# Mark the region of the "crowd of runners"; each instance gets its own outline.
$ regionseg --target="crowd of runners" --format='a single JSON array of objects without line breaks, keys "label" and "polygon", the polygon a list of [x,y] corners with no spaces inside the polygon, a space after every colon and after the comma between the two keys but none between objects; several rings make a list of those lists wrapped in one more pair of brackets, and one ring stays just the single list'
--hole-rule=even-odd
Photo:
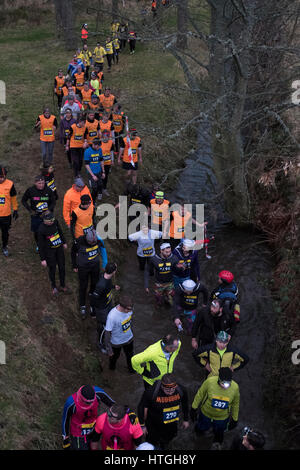
[{"label": "crowd of runners", "polygon": [[[54,80],[54,92],[57,98],[58,112],[52,113],[48,107],[36,118],[35,127],[40,132],[41,164],[32,184],[22,196],[21,203],[30,215],[30,225],[41,266],[48,269],[52,295],[67,294],[70,290],[65,281],[65,253],[68,247],[66,234],[68,230],[72,241],[70,260],[73,270],[78,276],[78,313],[84,321],[87,317],[95,319],[99,353],[107,357],[109,370],[115,370],[122,350],[125,355],[129,374],[139,374],[144,385],[144,391],[135,410],[114,399],[97,385],[85,384],[67,398],[63,412],[62,424],[63,448],[97,450],[101,440],[101,449],[170,449],[171,442],[177,434],[180,417],[185,430],[193,423],[196,434],[205,436],[212,427],[213,434],[212,449],[221,449],[225,433],[238,425],[240,397],[237,371],[246,366],[249,360],[247,354],[234,346],[232,339],[238,332],[240,313],[237,284],[233,273],[226,269],[216,270],[216,285],[210,289],[201,282],[197,247],[207,245],[206,223],[199,223],[182,204],[170,212],[171,204],[161,186],[155,182],[150,189],[138,182],[138,165],[142,165],[142,140],[136,129],[129,128],[127,112],[107,83],[106,73],[111,72],[129,43],[131,55],[135,52],[136,34],[128,25],[114,21],[111,26],[111,33],[103,44],[97,42],[94,48],[90,48],[87,23],[82,26],[82,48],[76,52],[67,67],[59,70]],[[110,202],[109,179],[115,165],[121,165],[124,174],[119,187],[124,186],[129,208],[138,205],[143,208],[143,221],[137,231],[129,235],[129,241],[137,245],[137,267],[140,271],[146,295],[153,292],[153,308],[160,309],[169,308],[174,313],[169,331],[161,338],[153,338],[150,330],[148,348],[135,354],[132,328],[134,293],[126,294],[114,281],[118,268],[116,262],[108,258],[104,241],[96,230],[97,219],[96,210],[103,201]],[[186,387],[179,382],[173,370],[180,359],[181,340],[179,333],[190,335],[192,355],[197,364],[204,369],[206,377],[190,404]],[[2,252],[5,257],[9,256],[8,248],[9,232],[12,220],[18,218],[17,194],[13,181],[7,178],[7,169],[0,165],[0,226],[2,234]],[[74,182],[63,198],[63,228],[54,214],[58,197],[54,173],[54,155],[55,137],[59,135],[60,144],[64,146],[67,171],[73,171]],[[258,430],[247,427],[232,438],[231,449],[240,450],[264,449],[265,438]],[[203,228],[205,236],[203,240],[191,240],[184,235],[188,221]],[[99,415],[99,403],[108,408]],[[115,303],[113,291],[118,291],[118,303]],[[146,302],[152,302],[151,296],[145,296]],[[114,210],[121,209],[118,203]]]}]

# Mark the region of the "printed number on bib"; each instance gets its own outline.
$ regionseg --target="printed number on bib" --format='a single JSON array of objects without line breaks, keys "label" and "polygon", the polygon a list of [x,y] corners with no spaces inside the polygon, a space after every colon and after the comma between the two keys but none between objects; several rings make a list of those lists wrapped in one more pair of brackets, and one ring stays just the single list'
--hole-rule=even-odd
[{"label": "printed number on bib", "polygon": [[122,323],[122,329],[123,333],[126,333],[131,327],[131,316],[123,322]]},{"label": "printed number on bib", "polygon": [[179,421],[179,405],[172,407],[163,409],[163,420],[164,424],[167,424],[175,421]]},{"label": "printed number on bib", "polygon": [[96,422],[95,420],[94,422],[86,424],[82,424],[81,427],[81,435],[83,435],[83,436],[91,433],[92,432]]},{"label": "printed number on bib", "polygon": [[145,257],[150,256],[153,254],[153,248],[151,247],[145,247],[147,248],[143,248],[143,254]]},{"label": "printed number on bib", "polygon": [[220,409],[227,409],[229,406],[229,399],[225,397],[212,397],[212,402],[211,404],[213,408]]},{"label": "printed number on bib", "polygon": [[62,243],[60,236],[57,232],[56,234],[51,237],[50,236],[50,241],[53,247],[56,247],[61,245]]},{"label": "printed number on bib", "polygon": [[44,135],[48,135],[48,136],[52,135],[52,131],[53,133],[52,129],[44,129]]},{"label": "printed number on bib", "polygon": [[5,195],[0,195],[0,205],[4,205],[5,203]]}]

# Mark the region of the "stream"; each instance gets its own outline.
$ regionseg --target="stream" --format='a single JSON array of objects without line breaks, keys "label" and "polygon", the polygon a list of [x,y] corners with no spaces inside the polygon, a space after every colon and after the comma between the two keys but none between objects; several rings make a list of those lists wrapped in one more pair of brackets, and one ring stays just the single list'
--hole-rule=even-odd
[{"label": "stream", "polygon": [[[209,245],[210,260],[205,257],[204,249],[199,252],[201,279],[210,291],[217,285],[218,272],[224,268],[233,272],[238,285],[241,310],[241,321],[231,343],[246,353],[251,358],[246,367],[235,373],[234,380],[239,384],[241,397],[238,427],[234,430],[225,434],[224,449],[228,448],[236,432],[247,425],[261,431],[266,437],[266,449],[273,449],[272,417],[264,409],[263,400],[265,347],[273,328],[273,315],[271,294],[266,285],[270,279],[272,268],[271,253],[259,234],[249,231],[237,229],[230,222],[230,218],[225,214],[222,202],[217,196],[220,191],[212,168],[212,157],[210,152],[208,127],[204,122],[199,131],[198,152],[186,160],[186,167],[181,174],[176,191],[170,196],[172,201],[205,203],[205,220],[209,220],[208,231],[216,237]],[[147,296],[143,288],[143,273],[139,271],[136,256],[136,246],[128,243],[128,248],[122,267],[117,279],[123,290],[134,295],[133,329],[135,340],[135,353],[140,352],[169,332],[176,333],[170,309],[163,308],[159,311],[155,308],[154,297],[152,293]],[[128,375],[125,358],[123,352],[117,364],[117,371],[108,371],[108,359],[103,355],[101,360],[103,368],[100,385],[117,401],[136,408],[144,389],[142,378],[137,375]],[[179,332],[182,348],[175,362],[174,372],[179,383],[183,384],[188,390],[190,405],[199,387],[204,379],[204,372],[194,361],[192,357],[191,337]],[[210,449],[212,437],[198,437],[193,430],[194,426],[191,422],[187,431],[179,429],[178,435],[172,442],[172,448],[177,450]]]}]

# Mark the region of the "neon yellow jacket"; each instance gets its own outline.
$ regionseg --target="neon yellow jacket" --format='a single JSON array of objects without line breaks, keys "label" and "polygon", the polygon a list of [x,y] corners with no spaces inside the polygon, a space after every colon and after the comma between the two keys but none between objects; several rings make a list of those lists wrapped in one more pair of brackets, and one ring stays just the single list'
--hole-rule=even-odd
[{"label": "neon yellow jacket", "polygon": [[238,421],[240,397],[239,388],[238,384],[232,380],[231,385],[228,389],[223,389],[218,383],[218,376],[212,376],[205,380],[199,389],[195,396],[192,404],[192,408],[197,410],[200,405],[201,412],[208,418],[216,420],[225,420],[231,415],[234,420]]},{"label": "neon yellow jacket", "polygon": [[[181,342],[179,341],[178,347],[176,351],[172,353],[169,360],[167,360],[161,346],[162,340],[159,341],[151,345],[144,351],[140,353],[133,356],[131,360],[133,369],[138,373],[141,374],[144,380],[152,386],[156,381],[161,379],[164,374],[169,373],[173,371],[174,362],[178,354],[181,347]],[[146,364],[143,368],[142,364]]]}]

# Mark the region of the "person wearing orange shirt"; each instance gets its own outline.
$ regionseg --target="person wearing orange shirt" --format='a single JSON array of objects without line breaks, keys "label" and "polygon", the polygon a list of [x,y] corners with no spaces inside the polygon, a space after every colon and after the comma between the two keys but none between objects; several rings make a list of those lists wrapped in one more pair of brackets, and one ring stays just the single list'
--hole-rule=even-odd
[{"label": "person wearing orange shirt", "polygon": [[164,198],[164,192],[159,190],[155,192],[155,198],[150,200],[150,205],[149,214],[151,217],[151,227],[155,230],[163,231],[169,219],[170,201]]},{"label": "person wearing orange shirt", "polygon": [[136,129],[130,129],[130,143],[131,157],[129,150],[129,144],[126,137],[121,140],[118,161],[119,165],[121,162],[121,158],[123,159],[122,168],[127,171],[127,179],[131,179],[133,184],[136,184],[137,180],[138,160],[142,165],[142,150],[141,139],[137,135]]},{"label": "person wearing orange shirt", "polygon": [[85,80],[85,75],[83,70],[82,67],[78,67],[78,69],[76,73],[74,74],[75,82],[76,93],[80,96],[81,96],[81,92],[84,86]]},{"label": "person wearing orange shirt", "polygon": [[8,245],[9,235],[9,231],[11,224],[11,213],[13,209],[13,219],[17,220],[18,216],[18,212],[17,193],[13,182],[6,178],[7,172],[6,168],[0,165],[0,229],[2,233],[2,251],[5,257],[9,256],[7,245]]},{"label": "person wearing orange shirt", "polygon": [[63,95],[62,87],[64,86],[65,82],[65,77],[62,69],[59,69],[58,71],[58,75],[55,77],[54,82],[54,92],[57,97],[58,103],[58,108],[60,109],[62,105],[62,101]]},{"label": "person wearing orange shirt", "polygon": [[101,143],[101,147],[104,164],[104,167],[105,177],[103,180],[103,194],[107,196],[109,195],[107,189],[108,177],[111,170],[112,165],[114,165],[114,145],[112,140],[110,137],[110,131],[106,130],[104,130],[102,134]]},{"label": "person wearing orange shirt", "polygon": [[106,86],[104,90],[104,93],[99,96],[99,99],[102,106],[103,110],[109,113],[111,113],[112,110],[115,103],[117,103],[117,101],[114,95],[110,93],[110,87]]},{"label": "person wearing orange shirt", "polygon": [[105,131],[109,131],[110,135],[110,137],[113,141],[114,144],[114,127],[112,122],[109,118],[109,116],[107,112],[103,112],[103,115],[100,121],[99,120],[100,134],[100,138],[102,137],[102,133]]},{"label": "person wearing orange shirt", "polygon": [[75,178],[77,176],[78,176],[81,170],[83,161],[83,150],[88,147],[87,141],[84,137],[86,129],[86,121],[84,117],[80,116],[76,123],[72,124],[69,135],[67,139],[66,147],[66,151],[70,150],[71,159]]},{"label": "person wearing orange shirt", "polygon": [[167,223],[164,229],[163,234],[163,238],[168,238],[168,234],[169,236],[171,245],[173,250],[179,244],[182,239],[186,238],[186,227],[190,220],[193,223],[199,227],[205,227],[207,224],[207,222],[200,224],[197,220],[192,217],[192,213],[187,210],[184,204],[180,204],[178,210],[172,210],[170,214],[171,216],[171,221]]},{"label": "person wearing orange shirt", "polygon": [[116,103],[114,106],[111,116],[114,128],[115,146],[115,153],[119,153],[120,146],[120,142],[122,138],[122,132],[125,127],[125,117],[120,104]]},{"label": "person wearing orange shirt", "polygon": [[55,116],[51,114],[50,109],[46,107],[43,112],[43,114],[39,115],[36,121],[35,125],[35,129],[40,129],[40,137],[42,156],[43,163],[47,162],[51,164],[53,160],[53,156],[55,137],[55,133],[57,126],[57,120]]},{"label": "person wearing orange shirt", "polygon": [[93,90],[90,88],[89,83],[90,82],[85,82],[84,85],[82,92],[81,90],[82,101],[82,105],[84,110],[86,111],[88,108],[92,100]]}]

